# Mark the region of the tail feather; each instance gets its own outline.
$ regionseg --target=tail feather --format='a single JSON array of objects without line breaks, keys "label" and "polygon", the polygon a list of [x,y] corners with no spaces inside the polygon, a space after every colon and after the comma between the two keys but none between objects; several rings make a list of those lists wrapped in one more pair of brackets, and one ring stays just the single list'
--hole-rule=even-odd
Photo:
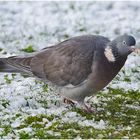
[{"label": "tail feather", "polygon": [[14,72],[17,73],[21,71],[17,69],[10,66],[2,61],[0,61],[0,72],[6,72],[10,73]]},{"label": "tail feather", "polygon": [[0,72],[10,72],[8,73],[13,72],[18,73],[22,72],[23,73],[27,73],[31,74],[30,64],[31,60],[32,57],[11,57],[7,58],[0,58]]}]

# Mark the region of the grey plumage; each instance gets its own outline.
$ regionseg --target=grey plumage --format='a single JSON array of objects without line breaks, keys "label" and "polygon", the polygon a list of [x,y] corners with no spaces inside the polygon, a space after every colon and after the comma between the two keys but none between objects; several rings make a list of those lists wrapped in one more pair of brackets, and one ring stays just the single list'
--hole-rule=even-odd
[{"label": "grey plumage", "polygon": [[[93,60],[94,52],[96,48],[96,46],[103,46],[109,41],[108,39],[103,37],[89,36],[84,36],[80,37],[76,37],[63,42],[53,47],[49,48],[45,51],[36,55],[31,62],[31,68],[34,74],[37,76],[45,77],[52,82],[60,86],[64,86],[68,84],[71,84],[75,86],[79,84],[84,81],[91,72],[92,72],[91,67]],[[40,72],[40,68],[43,62],[44,66],[44,68],[43,72]],[[102,41],[100,42],[96,42],[97,38],[102,39]],[[47,59],[44,59],[43,55],[45,55]],[[35,68],[39,66],[39,69]]]},{"label": "grey plumage", "polygon": [[133,51],[131,47],[136,44],[135,40],[132,36],[124,35],[119,37],[112,41],[105,37],[101,36],[89,35],[74,37],[58,44],[54,46],[48,47],[44,49],[38,53],[34,55],[25,57],[16,57],[18,56],[7,58],[0,58],[0,72],[24,72],[29,74],[34,75],[42,79],[50,82],[57,86],[58,86],[60,94],[65,97],[83,104],[84,98],[87,96],[91,95],[105,87],[117,74],[123,66],[126,60],[128,55]]}]

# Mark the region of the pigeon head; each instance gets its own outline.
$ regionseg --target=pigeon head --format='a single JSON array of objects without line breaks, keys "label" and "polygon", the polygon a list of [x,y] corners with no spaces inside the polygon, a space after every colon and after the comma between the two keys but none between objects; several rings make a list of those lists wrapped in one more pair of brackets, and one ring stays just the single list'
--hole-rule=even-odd
[{"label": "pigeon head", "polygon": [[117,37],[117,38],[110,42],[108,46],[106,47],[105,51],[105,55],[108,59],[108,60],[113,62],[122,57],[127,57],[130,53],[139,51],[136,49],[138,48],[135,48],[136,41],[134,37],[130,35],[124,35]]},{"label": "pigeon head", "polygon": [[127,56],[128,55],[134,51],[135,51],[134,47],[136,43],[135,38],[133,36],[127,35],[122,35],[124,36],[120,36],[116,38],[116,39],[112,41],[117,49],[120,56]]}]

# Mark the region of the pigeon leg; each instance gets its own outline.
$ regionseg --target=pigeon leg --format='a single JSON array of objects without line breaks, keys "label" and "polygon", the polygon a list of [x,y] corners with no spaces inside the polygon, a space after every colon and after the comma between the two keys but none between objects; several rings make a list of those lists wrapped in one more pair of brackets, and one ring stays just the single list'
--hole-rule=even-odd
[{"label": "pigeon leg", "polygon": [[97,111],[95,110],[90,106],[86,104],[84,100],[79,101],[78,103],[83,110],[88,113],[95,113]]},{"label": "pigeon leg", "polygon": [[82,102],[77,102],[72,100],[65,97],[64,96],[63,101],[64,103],[69,104],[73,106],[78,103],[81,107],[82,105],[83,110],[88,113],[92,113],[96,112],[93,108],[87,105],[86,103]]},{"label": "pigeon leg", "polygon": [[84,111],[88,113],[95,113],[97,111],[95,110],[91,107],[84,103],[83,106]]},{"label": "pigeon leg", "polygon": [[73,106],[75,105],[75,102],[69,99],[65,98],[63,100],[64,103],[69,104]]}]

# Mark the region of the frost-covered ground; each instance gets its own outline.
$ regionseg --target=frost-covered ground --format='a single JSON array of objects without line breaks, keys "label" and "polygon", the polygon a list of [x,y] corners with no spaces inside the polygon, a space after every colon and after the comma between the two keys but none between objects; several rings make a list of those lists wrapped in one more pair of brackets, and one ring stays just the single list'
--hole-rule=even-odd
[{"label": "frost-covered ground", "polygon": [[[80,109],[63,104],[58,96],[52,91],[53,89],[36,79],[19,74],[12,74],[0,73],[0,138],[140,138],[140,59],[139,55],[132,54],[127,61],[125,66],[110,85],[89,101],[89,104],[95,108],[98,112],[91,114],[87,114]],[[121,34],[127,33],[136,36],[138,47],[140,43],[140,2],[0,2],[0,57],[5,57],[17,54],[25,54],[34,50],[39,50],[45,47],[62,41],[69,37],[86,34],[100,34],[108,37],[112,39]]]}]

